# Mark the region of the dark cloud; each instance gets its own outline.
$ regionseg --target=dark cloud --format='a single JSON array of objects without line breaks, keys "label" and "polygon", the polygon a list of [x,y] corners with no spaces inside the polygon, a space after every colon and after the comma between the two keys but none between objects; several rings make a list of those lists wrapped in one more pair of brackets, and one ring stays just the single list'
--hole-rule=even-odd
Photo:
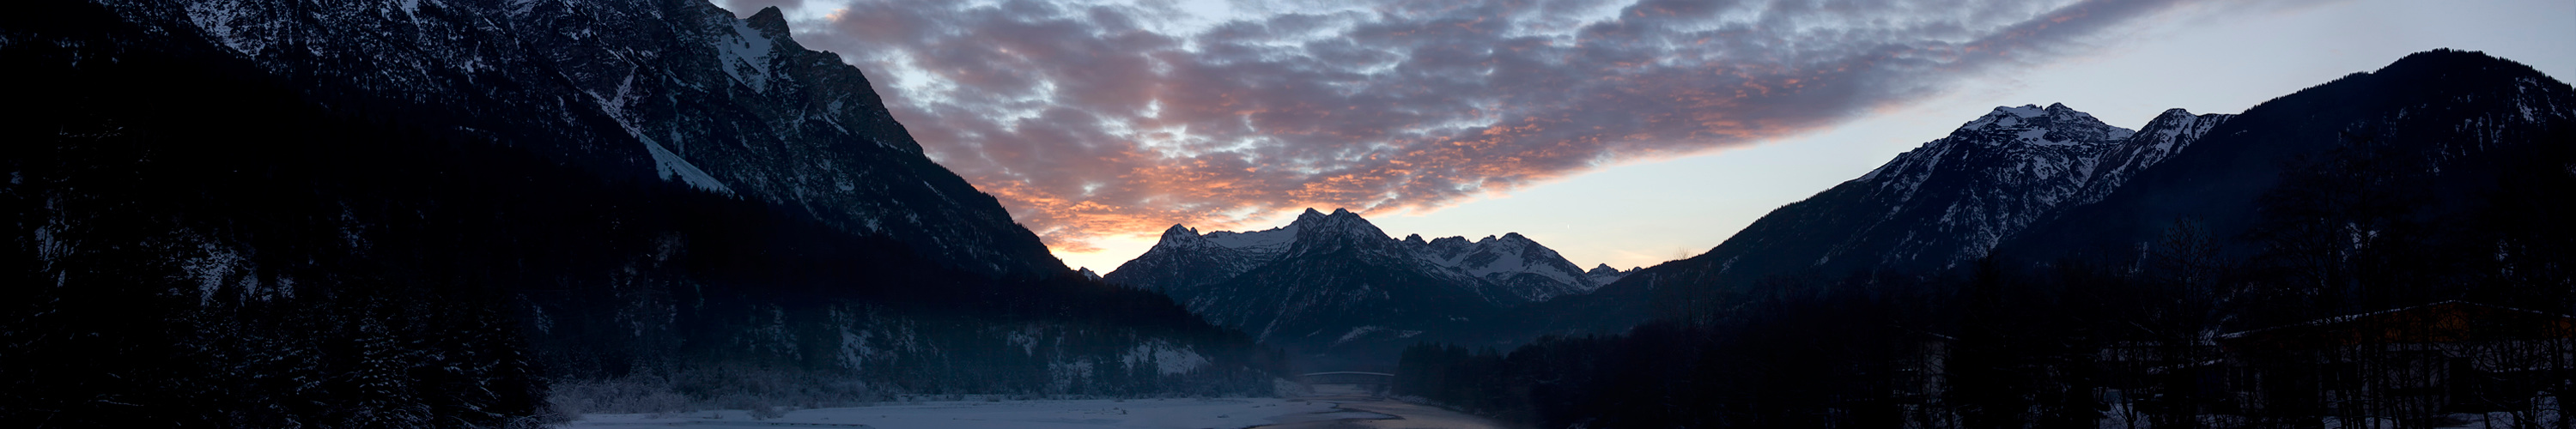
[{"label": "dark cloud", "polygon": [[1223,22],[1193,22],[1172,3],[861,1],[796,2],[827,18],[801,24],[806,45],[840,52],[869,73],[913,134],[946,165],[993,194],[1058,249],[1083,251],[1092,237],[1156,232],[1173,223],[1222,228],[1283,209],[1344,206],[1364,212],[1431,207],[1575,174],[1615,161],[1688,154],[1816,129],[1882,106],[1923,98],[1956,79],[2085,49],[2098,32],[2165,12],[2184,0],[1994,1],[1852,0],[1848,1],[1542,0],[1243,3],[1237,9],[1270,8]]}]

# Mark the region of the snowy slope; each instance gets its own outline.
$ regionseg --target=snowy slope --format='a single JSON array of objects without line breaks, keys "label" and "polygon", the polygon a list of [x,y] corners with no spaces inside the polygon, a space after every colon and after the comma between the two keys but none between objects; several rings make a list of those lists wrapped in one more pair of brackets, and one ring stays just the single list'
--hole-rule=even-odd
[{"label": "snowy slope", "polygon": [[[2131,171],[2157,161],[2164,152],[2122,150],[2160,143],[2170,147],[2188,135],[2145,134],[2105,124],[2090,115],[2061,105],[1998,107],[1941,138],[1900,155],[1879,168],[1807,200],[1777,210],[1710,253],[1720,257],[1719,271],[1748,268],[1767,273],[1815,267],[1834,271],[1862,267],[1892,268],[1945,267],[1984,255],[1992,247],[2059,207],[2083,201],[2085,190],[2114,188],[2121,176],[2106,177],[2105,171]],[[2109,170],[2105,169],[2106,154],[2130,153]]]}]

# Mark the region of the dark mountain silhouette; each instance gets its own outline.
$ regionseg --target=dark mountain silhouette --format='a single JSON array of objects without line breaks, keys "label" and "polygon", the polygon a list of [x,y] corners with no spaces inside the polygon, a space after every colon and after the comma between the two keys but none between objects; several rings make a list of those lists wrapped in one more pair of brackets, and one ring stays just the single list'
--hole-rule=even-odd
[{"label": "dark mountain silhouette", "polygon": [[[2164,148],[2129,144],[2096,162],[2090,185],[2034,187],[2027,156],[1957,155],[1960,134],[1909,153],[1871,174],[1776,211],[1708,254],[1643,270],[1592,294],[1562,298],[1507,315],[1541,326],[1498,342],[1526,341],[1509,352],[1435,343],[1409,347],[1400,360],[1394,390],[1540,427],[2071,427],[2314,426],[2321,420],[2434,427],[2484,419],[2503,425],[2563,425],[2548,404],[2566,399],[2569,314],[2576,310],[2576,229],[2564,220],[2575,215],[2576,89],[2523,65],[2473,52],[2436,50],[2262,103],[2232,118],[2168,113],[2139,134],[2210,127]],[[1890,182],[1888,175],[1948,169],[1956,170]],[[2113,161],[2163,151],[2161,162]],[[1590,335],[1530,337],[1569,329]],[[1949,179],[1976,187],[1930,186]]]},{"label": "dark mountain silhouette", "polygon": [[1946,137],[1899,156],[1873,172],[1772,212],[1707,253],[1647,268],[1595,292],[1527,308],[1514,320],[1539,320],[1530,331],[1578,330],[1614,332],[1657,315],[1671,316],[1757,288],[1768,278],[1829,279],[1876,271],[1923,274],[1961,268],[1963,262],[1990,255],[2029,259],[2079,258],[2135,262],[2178,221],[2195,222],[2215,237],[2240,243],[2230,247],[2240,258],[2257,248],[2246,235],[2261,210],[2259,197],[2276,187],[2284,171],[2356,145],[2371,145],[2391,159],[2411,159],[2430,210],[2455,212],[2493,197],[2498,170],[2538,146],[2563,142],[2576,100],[2562,83],[2520,64],[2472,52],[2441,50],[2410,55],[2374,73],[2359,73],[2263,103],[2237,115],[2195,115],[2172,109],[2135,132],[2109,127],[2062,106],[1999,108]]}]

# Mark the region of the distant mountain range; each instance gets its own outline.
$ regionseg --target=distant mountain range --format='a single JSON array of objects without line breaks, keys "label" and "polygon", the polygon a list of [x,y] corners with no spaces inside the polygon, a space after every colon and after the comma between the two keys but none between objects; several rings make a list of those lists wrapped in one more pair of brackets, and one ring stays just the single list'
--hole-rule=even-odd
[{"label": "distant mountain range", "polygon": [[1505,309],[1587,292],[1627,274],[1604,265],[1585,271],[1550,249],[1514,232],[1471,241],[1461,236],[1425,240],[1417,234],[1396,240],[1357,214],[1338,209],[1328,215],[1310,208],[1287,226],[1254,232],[1200,232],[1178,224],[1167,230],[1153,248],[1103,277],[1111,283],[1163,292],[1214,323],[1246,331],[1262,342],[1322,357],[1346,357],[1400,346],[1406,342],[1447,336],[1420,337],[1426,332],[1447,333],[1489,318]]}]

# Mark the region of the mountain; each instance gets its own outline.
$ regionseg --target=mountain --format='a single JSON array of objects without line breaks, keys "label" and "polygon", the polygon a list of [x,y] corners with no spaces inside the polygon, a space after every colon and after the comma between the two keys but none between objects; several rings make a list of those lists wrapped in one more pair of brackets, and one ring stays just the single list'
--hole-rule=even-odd
[{"label": "mountain", "polygon": [[1585,272],[1585,276],[1589,278],[1594,284],[1599,284],[1604,285],[1612,283],[1619,279],[1640,269],[1635,267],[1625,270],[1616,269],[1605,264],[1600,264],[1594,268]]},{"label": "mountain", "polygon": [[249,0],[179,2],[100,0],[131,21],[216,46],[270,74],[397,103],[397,109],[456,119],[415,125],[489,137],[540,156],[612,176],[659,178],[803,212],[847,232],[891,236],[942,263],[984,273],[1038,278],[1065,269],[1034,236],[1015,224],[997,201],[924,156],[920,147],[886,110],[863,74],[833,54],[807,50],[791,38],[783,14],[771,7],[742,18],[702,0],[654,0],[606,2],[502,2],[383,0],[331,5]]},{"label": "mountain", "polygon": [[1364,361],[1369,352],[1393,342],[1438,337],[1504,309],[1586,292],[1625,273],[1605,266],[1588,273],[1542,245],[1515,232],[1471,241],[1463,237],[1394,239],[1358,215],[1341,209],[1329,214],[1309,209],[1288,225],[1263,231],[1202,233],[1178,224],[1165,232],[1156,246],[1103,277],[1109,282],[1164,293],[1217,324],[1246,331],[1264,343],[1354,361]]},{"label": "mountain", "polygon": [[[2043,255],[2087,255],[2110,260],[2131,260],[2170,232],[2177,222],[2194,223],[2237,259],[2275,244],[2255,235],[2274,200],[2288,198],[2300,179],[2330,181],[2343,198],[2400,203],[2409,223],[2483,223],[2452,218],[2502,199],[2547,198],[2505,192],[2507,171],[2560,157],[2549,153],[2576,141],[2576,93],[2568,85],[2521,64],[2475,52],[2436,50],[2409,55],[2371,73],[2357,73],[2253,106],[2237,118],[2210,129],[2200,141],[2135,176],[2094,203],[2073,207],[1997,248],[1999,255],[2028,258]],[[2452,225],[2464,229],[2480,229],[2473,225]]]},{"label": "mountain", "polygon": [[2059,104],[2047,106],[1999,107],[1938,140],[1902,154],[1867,174],[1765,216],[1703,257],[1716,260],[1720,273],[1741,268],[1761,275],[1813,268],[1836,272],[1855,268],[1908,269],[1942,268],[1977,257],[2055,208],[2086,202],[2087,190],[2115,188],[2131,171],[2153,165],[2178,144],[2187,146],[2204,128],[2192,124],[2225,122],[2226,115],[2194,116],[2178,110],[2168,112],[2146,126],[2154,132],[2140,133],[2102,123],[2094,117]]},{"label": "mountain", "polygon": [[[1161,295],[1089,281],[1052,258],[996,204],[920,154],[852,68],[793,46],[773,9],[744,20],[702,2],[530,3],[445,2],[301,3],[35,1],[0,16],[0,58],[20,80],[1,111],[0,184],[0,378],[0,419],[70,426],[528,426],[571,412],[666,412],[868,403],[901,393],[1027,393],[1137,396],[1268,393],[1278,358],[1241,335],[1209,324]],[[768,34],[766,54],[723,44]]]},{"label": "mountain", "polygon": [[1705,254],[1642,269],[1592,293],[1528,308],[1512,318],[1535,321],[1531,330],[1621,330],[1646,318],[1779,283],[1868,272],[1932,275],[1990,255],[2042,263],[2063,257],[2134,262],[2178,222],[2193,222],[2241,257],[2263,246],[2251,234],[2265,211],[2265,194],[2277,192],[2286,175],[2346,163],[2354,152],[2376,152],[2379,166],[2406,159],[2410,179],[2378,182],[2413,190],[2411,198],[2436,212],[2457,212],[2495,194],[2498,170],[2566,138],[2575,100],[2564,84],[2524,66],[2477,53],[2442,50],[2411,55],[2373,73],[2359,73],[2266,102],[2235,116],[2168,110],[2136,132],[2113,127],[2061,105],[2001,107],[1856,179],[1775,210]]},{"label": "mountain", "polygon": [[[2568,372],[2568,360],[2545,351],[2512,370],[2362,371],[2373,375],[2316,377],[2320,369],[2423,356],[2417,344],[2477,344],[2467,337],[2372,342],[2387,332],[2466,328],[2474,336],[2563,337],[2517,326],[2564,325],[2576,301],[2576,169],[2576,88],[2525,65],[2475,52],[2432,50],[2265,101],[2229,118],[2168,112],[2120,146],[2090,158],[2090,180],[1987,181],[2006,195],[1966,197],[1939,187],[1940,174],[1884,182],[1978,158],[1929,155],[1970,148],[1930,144],[1863,178],[1781,209],[1708,254],[1643,270],[1590,294],[1561,298],[1506,316],[1506,322],[1561,316],[1553,326],[1616,334],[1540,336],[1506,352],[1428,342],[1405,350],[1391,390],[1538,427],[1901,427],[2088,427],[2115,420],[2180,426],[2218,418],[2245,421],[2312,420],[2324,408],[2386,420],[2436,420],[2447,411],[2392,411],[2420,397],[2374,387],[2388,380],[2523,380],[2521,373]],[[1940,214],[1984,214],[1922,221],[1914,201],[1872,197],[1915,185]],[[2019,155],[1965,170],[1988,175],[2023,173],[2022,161],[2051,156]],[[2460,347],[2470,359],[2513,360],[2514,351]],[[2538,323],[2467,314],[2480,311],[2548,317]],[[1852,404],[1908,404],[1902,412],[1870,413]],[[2533,397],[2538,388],[2516,387],[2487,397]],[[1813,239],[1848,247],[1796,245]],[[2149,407],[2150,403],[2224,406]]]},{"label": "mountain", "polygon": [[1655,304],[1678,305],[1696,301],[1670,295],[1687,291],[1749,287],[1767,277],[1786,275],[1834,275],[1854,271],[1923,271],[1944,269],[1985,255],[1998,244],[2064,208],[2097,201],[2132,176],[2185,149],[2214,126],[2228,122],[2232,115],[2195,115],[2181,109],[2167,110],[2137,131],[2105,124],[2091,115],[2060,104],[1997,107],[1940,138],[1906,152],[1866,174],[1769,213],[1713,249],[1695,257],[1642,269],[1605,286],[1597,294],[1531,308],[1532,315],[1515,319],[1552,320],[1547,325],[1613,330],[1644,320]]},{"label": "mountain", "polygon": [[1677,304],[1687,300],[1658,299],[1652,291],[1664,284],[1680,284],[1684,290],[1718,287],[1743,287],[1769,276],[1803,273],[1837,274],[1857,270],[1915,271],[1941,269],[1985,255],[1994,246],[2061,208],[2091,202],[2136,173],[2187,147],[2213,125],[2228,122],[2230,115],[2194,115],[2180,109],[2169,110],[2147,124],[2143,132],[2107,125],[2090,115],[2059,104],[1998,107],[1940,138],[1908,151],[1864,175],[1769,213],[1705,254],[1640,270],[1604,287],[1599,294],[1555,306],[1607,305],[1609,310],[1565,311],[1608,318],[1565,323],[1609,329],[1643,320],[1649,302]]}]

